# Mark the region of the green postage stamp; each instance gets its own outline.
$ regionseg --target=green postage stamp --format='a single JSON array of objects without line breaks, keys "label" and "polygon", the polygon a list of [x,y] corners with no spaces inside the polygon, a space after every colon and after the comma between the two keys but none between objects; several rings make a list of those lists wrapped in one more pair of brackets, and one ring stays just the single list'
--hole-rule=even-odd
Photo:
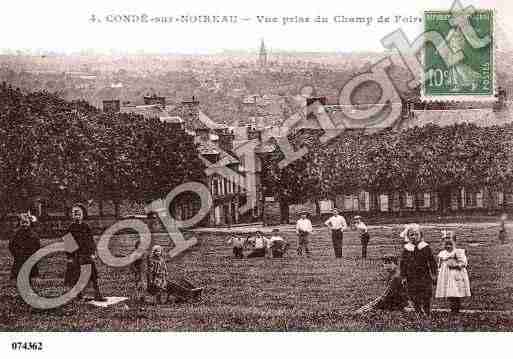
[{"label": "green postage stamp", "polygon": [[494,10],[475,10],[471,13],[456,13],[449,11],[426,11],[424,18],[424,29],[426,34],[438,33],[445,41],[445,45],[451,50],[445,54],[436,47],[432,42],[426,41],[423,54],[424,76],[422,91],[423,100],[434,101],[473,101],[477,100],[486,101],[493,99],[495,94],[495,73]]}]

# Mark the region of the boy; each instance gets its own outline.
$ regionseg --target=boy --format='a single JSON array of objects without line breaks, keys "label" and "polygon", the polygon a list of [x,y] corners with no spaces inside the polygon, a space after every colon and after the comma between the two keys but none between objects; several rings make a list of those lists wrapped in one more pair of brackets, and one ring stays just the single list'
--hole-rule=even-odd
[{"label": "boy", "polygon": [[235,258],[239,259],[243,259],[244,257],[243,252],[244,246],[246,242],[247,239],[237,235],[233,234],[228,240],[228,244],[233,246],[233,254]]},{"label": "boy", "polygon": [[288,243],[284,240],[284,238],[280,236],[279,231],[280,230],[276,228],[272,230],[272,234],[268,242],[268,247],[272,256],[272,258],[282,258],[286,251],[288,247]]}]

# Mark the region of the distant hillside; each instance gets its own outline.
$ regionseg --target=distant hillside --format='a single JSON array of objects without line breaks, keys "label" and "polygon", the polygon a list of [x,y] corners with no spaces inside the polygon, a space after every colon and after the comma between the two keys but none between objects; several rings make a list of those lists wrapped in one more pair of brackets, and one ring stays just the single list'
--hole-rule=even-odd
[{"label": "distant hillside", "polygon": [[[58,94],[68,100],[83,99],[100,108],[103,99],[119,99],[124,102],[141,103],[143,96],[154,93],[166,96],[169,103],[179,102],[194,96],[200,100],[202,110],[217,122],[230,123],[237,121],[250,121],[251,117],[267,117],[274,123],[294,111],[293,97],[305,86],[312,86],[317,96],[326,96],[329,103],[337,103],[340,90],[354,75],[368,71],[374,63],[384,57],[385,53],[356,53],[348,54],[326,53],[269,53],[270,67],[265,72],[256,67],[256,53],[225,53],[215,55],[186,56],[178,55],[78,56],[0,56],[0,81],[6,81],[26,91],[45,89]],[[497,84],[506,88],[510,94],[513,90],[513,80],[510,70],[513,66],[513,53],[503,47],[497,54]],[[357,103],[375,103],[381,95],[377,84],[367,83],[354,94],[353,101]],[[389,73],[399,91],[407,91],[408,73],[402,66],[391,66]],[[264,98],[255,110],[251,110],[245,101],[254,96]]]}]

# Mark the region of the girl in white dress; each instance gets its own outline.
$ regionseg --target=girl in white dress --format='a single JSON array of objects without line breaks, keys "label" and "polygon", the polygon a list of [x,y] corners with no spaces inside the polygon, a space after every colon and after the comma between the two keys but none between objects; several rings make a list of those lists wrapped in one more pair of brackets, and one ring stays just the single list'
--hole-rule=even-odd
[{"label": "girl in white dress", "polygon": [[452,231],[444,241],[444,248],[438,255],[438,265],[439,269],[436,290],[435,294],[436,298],[448,298],[452,313],[458,313],[461,307],[461,302],[462,298],[471,296],[469,278],[466,268],[468,262],[464,249],[456,248],[455,241],[455,236]]}]

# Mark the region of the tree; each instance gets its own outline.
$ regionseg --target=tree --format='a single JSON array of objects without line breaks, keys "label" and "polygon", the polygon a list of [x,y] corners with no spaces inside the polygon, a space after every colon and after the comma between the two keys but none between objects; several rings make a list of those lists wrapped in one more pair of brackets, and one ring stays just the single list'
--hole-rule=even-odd
[{"label": "tree", "polygon": [[161,122],[157,119],[147,120],[137,114],[103,113],[83,101],[68,102],[55,95],[44,91],[25,94],[4,84],[0,88],[0,209],[2,214],[12,211],[27,210],[36,196],[55,202],[61,202],[68,205],[73,202],[91,199],[111,199],[117,204],[124,199],[147,201],[166,196],[175,186],[188,181],[200,181],[204,179],[203,168],[192,136]]}]

